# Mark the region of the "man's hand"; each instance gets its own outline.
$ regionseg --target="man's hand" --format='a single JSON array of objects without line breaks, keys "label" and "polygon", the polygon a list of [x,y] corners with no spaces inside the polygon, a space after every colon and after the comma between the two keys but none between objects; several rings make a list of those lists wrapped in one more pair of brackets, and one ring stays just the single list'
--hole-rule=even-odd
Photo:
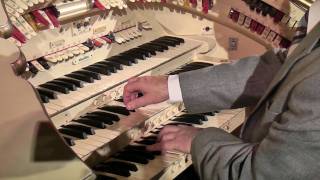
[{"label": "man's hand", "polygon": [[[125,85],[123,94],[124,102],[128,110],[132,110],[137,108],[151,104],[159,103],[164,101],[168,99],[169,98],[168,89],[168,77],[166,76],[146,76],[142,77],[138,77],[130,79],[126,85]],[[138,93],[142,93],[144,95],[140,97],[138,97]]]},{"label": "man's hand", "polygon": [[160,132],[158,136],[158,143],[151,145],[147,147],[147,150],[152,151],[162,151],[162,152],[174,150],[186,153],[190,153],[191,149],[191,144],[193,139],[196,135],[201,129],[190,126],[180,125],[176,126],[170,125],[166,125]]}]

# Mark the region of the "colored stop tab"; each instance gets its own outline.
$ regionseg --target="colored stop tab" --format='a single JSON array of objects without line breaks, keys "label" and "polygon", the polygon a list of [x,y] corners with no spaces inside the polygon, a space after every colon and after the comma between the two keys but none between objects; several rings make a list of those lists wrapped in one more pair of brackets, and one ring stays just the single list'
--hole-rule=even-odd
[{"label": "colored stop tab", "polygon": [[51,10],[53,9],[46,9],[45,12],[50,20],[54,26],[55,27],[60,27],[60,23],[56,16],[55,16],[53,11]]},{"label": "colored stop tab", "polygon": [[207,14],[209,9],[209,0],[202,0],[202,9],[203,13]]},{"label": "colored stop tab", "polygon": [[92,41],[94,44],[94,46],[99,47],[99,48],[103,46],[104,45],[100,42],[94,39]]},{"label": "colored stop tab", "polygon": [[38,23],[42,24],[47,27],[51,24],[45,19],[47,18],[43,17],[39,11],[40,10],[34,10],[36,11],[32,11],[32,15],[35,17],[35,21]]},{"label": "colored stop tab", "polygon": [[112,42],[112,40],[106,37],[102,36],[103,37],[99,37],[108,43],[109,44],[113,43]]},{"label": "colored stop tab", "polygon": [[19,42],[24,43],[26,42],[26,38],[24,34],[14,26],[13,25],[11,36],[12,34],[12,37],[19,41]]},{"label": "colored stop tab", "polygon": [[161,3],[166,3],[166,0],[161,0]]},{"label": "colored stop tab", "polygon": [[106,9],[104,5],[98,0],[95,0],[94,3],[94,4],[97,8],[101,10],[105,10]]},{"label": "colored stop tab", "polygon": [[190,0],[190,2],[192,5],[192,6],[196,7],[197,5],[197,0]]}]

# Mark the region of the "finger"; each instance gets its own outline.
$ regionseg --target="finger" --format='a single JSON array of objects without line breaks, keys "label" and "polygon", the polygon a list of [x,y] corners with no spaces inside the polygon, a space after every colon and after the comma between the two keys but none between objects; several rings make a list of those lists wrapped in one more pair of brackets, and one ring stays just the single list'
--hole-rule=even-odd
[{"label": "finger", "polygon": [[136,99],[137,97],[138,99],[138,92],[135,92],[131,94],[130,101],[132,101]]},{"label": "finger", "polygon": [[129,79],[128,82],[129,83],[131,83],[136,81],[140,78],[138,77],[133,77]]},{"label": "finger", "polygon": [[125,98],[124,103],[125,105],[129,102],[137,98],[138,94],[138,92],[132,92],[130,95]]},{"label": "finger", "polygon": [[178,131],[179,131],[179,127],[171,125],[166,125],[160,132],[158,136],[158,140],[160,140],[163,138],[161,137],[168,133],[174,133]]},{"label": "finger", "polygon": [[132,100],[126,104],[128,110],[131,110],[141,107],[151,104],[152,104],[153,100],[153,98],[149,96],[146,95],[146,96],[139,97],[134,99],[135,100]]},{"label": "finger", "polygon": [[134,81],[134,82],[126,84],[124,88],[123,94],[124,102],[126,105],[129,101],[130,103],[131,97],[131,95],[136,93],[140,91],[141,90],[141,86],[139,82],[138,84],[138,81]]},{"label": "finger", "polygon": [[168,141],[162,141],[161,144],[161,150],[162,152],[171,151],[176,149],[177,145],[178,142],[174,141],[176,140],[170,140]]},{"label": "finger", "polygon": [[159,141],[157,142],[168,141],[169,141],[176,138],[176,133],[174,132],[170,132],[168,133],[161,135],[163,136],[158,136],[157,140]]},{"label": "finger", "polygon": [[164,152],[172,150],[175,150],[176,148],[176,144],[178,143],[173,140],[169,140],[171,141],[162,141],[158,143],[151,145],[150,145],[146,147],[148,151],[160,151]]}]

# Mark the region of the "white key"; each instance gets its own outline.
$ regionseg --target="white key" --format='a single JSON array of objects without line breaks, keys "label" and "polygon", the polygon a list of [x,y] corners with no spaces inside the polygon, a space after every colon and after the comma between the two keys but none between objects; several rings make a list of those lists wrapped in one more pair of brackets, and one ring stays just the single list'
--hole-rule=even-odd
[{"label": "white key", "polygon": [[[95,139],[98,139],[94,137],[96,136],[94,135],[89,135],[87,139],[79,140],[75,140],[75,143],[78,144],[79,142],[83,143],[88,144],[97,148],[100,147],[105,144],[105,142],[101,142],[101,139],[100,141]],[[102,140],[104,140],[103,138]],[[105,141],[107,141],[106,139]]]},{"label": "white key", "polygon": [[71,146],[72,150],[77,154],[80,156],[84,156],[90,153],[90,151],[86,149],[82,149],[78,147],[74,146]]},{"label": "white key", "polygon": [[96,148],[97,150],[97,147],[90,144],[85,143],[82,141],[75,141],[75,147],[77,147],[81,149],[85,149],[90,151],[91,152],[95,150]]},{"label": "white key", "polygon": [[121,134],[119,133],[121,132],[107,129],[95,129],[96,134],[94,135],[101,137],[112,139],[118,136],[119,135]]}]

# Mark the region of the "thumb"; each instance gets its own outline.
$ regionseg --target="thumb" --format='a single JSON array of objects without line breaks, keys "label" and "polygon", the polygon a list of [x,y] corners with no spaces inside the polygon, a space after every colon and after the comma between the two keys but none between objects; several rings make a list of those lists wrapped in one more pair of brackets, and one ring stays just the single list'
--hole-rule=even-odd
[{"label": "thumb", "polygon": [[127,103],[127,105],[126,105],[128,110],[131,110],[141,107],[151,104],[153,104],[153,100],[152,96],[145,95],[140,97],[139,97],[135,99],[134,99]]}]

